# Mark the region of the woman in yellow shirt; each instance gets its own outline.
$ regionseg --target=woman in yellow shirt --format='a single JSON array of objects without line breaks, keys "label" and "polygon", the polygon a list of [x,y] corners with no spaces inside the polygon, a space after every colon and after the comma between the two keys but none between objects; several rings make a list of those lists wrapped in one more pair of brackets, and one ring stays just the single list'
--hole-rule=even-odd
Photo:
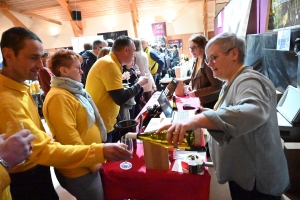
[{"label": "woman in yellow shirt", "polygon": [[[45,99],[43,112],[54,139],[64,145],[70,144],[71,145],[88,145],[94,143],[101,143],[106,141],[107,132],[101,117],[91,97],[85,90],[81,81],[81,77],[83,73],[81,69],[81,57],[75,52],[68,50],[59,50],[52,56],[48,62],[48,66],[49,68],[55,76],[51,80],[51,88]],[[100,175],[98,171],[101,164],[100,164],[90,168],[86,167],[74,168],[55,168],[55,172],[58,180],[64,188],[79,200],[86,199],[104,199],[103,189]]]}]

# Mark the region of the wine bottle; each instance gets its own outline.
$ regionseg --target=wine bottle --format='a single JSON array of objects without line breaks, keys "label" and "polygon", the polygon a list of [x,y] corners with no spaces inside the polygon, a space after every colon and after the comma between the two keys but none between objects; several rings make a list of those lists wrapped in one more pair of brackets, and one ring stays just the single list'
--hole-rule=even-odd
[{"label": "wine bottle", "polygon": [[176,100],[176,96],[173,96],[173,108],[172,106],[173,111],[178,111]]},{"label": "wine bottle", "polygon": [[[166,138],[167,134],[167,132],[168,131],[164,130],[158,133],[157,134],[155,129],[154,131],[151,131],[142,133],[130,132],[126,134],[127,139],[128,138],[144,140],[154,143],[166,144],[164,145],[167,146],[168,146],[168,142]],[[201,146],[202,142],[201,135],[199,134],[195,134],[194,131],[187,131],[184,136],[183,144],[182,145],[178,145],[179,148],[183,147],[184,148],[192,148]]]}]

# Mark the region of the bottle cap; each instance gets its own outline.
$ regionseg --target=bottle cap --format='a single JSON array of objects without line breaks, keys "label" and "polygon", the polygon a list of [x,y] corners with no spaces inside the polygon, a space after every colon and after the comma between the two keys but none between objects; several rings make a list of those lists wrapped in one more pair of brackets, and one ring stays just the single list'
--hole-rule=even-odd
[{"label": "bottle cap", "polygon": [[124,136],[127,138],[133,139],[137,139],[137,134],[139,133],[133,132],[129,132]]}]

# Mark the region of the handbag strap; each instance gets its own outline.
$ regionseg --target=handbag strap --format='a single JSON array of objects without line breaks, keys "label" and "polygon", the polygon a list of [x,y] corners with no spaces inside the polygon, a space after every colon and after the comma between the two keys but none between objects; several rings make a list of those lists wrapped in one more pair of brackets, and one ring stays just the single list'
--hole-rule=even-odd
[{"label": "handbag strap", "polygon": [[156,64],[156,61],[151,68],[150,70],[151,72],[154,68]]}]

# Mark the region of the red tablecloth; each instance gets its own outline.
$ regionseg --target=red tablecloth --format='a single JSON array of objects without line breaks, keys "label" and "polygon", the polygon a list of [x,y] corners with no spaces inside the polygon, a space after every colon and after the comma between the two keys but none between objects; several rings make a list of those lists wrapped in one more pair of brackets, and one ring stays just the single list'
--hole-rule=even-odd
[{"label": "red tablecloth", "polygon": [[210,176],[206,169],[203,175],[196,175],[169,171],[159,170],[147,170],[145,164],[144,159],[143,144],[138,144],[132,160],[130,160],[133,166],[130,170],[124,170],[120,169],[120,162],[109,162],[105,163],[100,171],[104,188],[106,200],[136,199],[157,200],[205,200],[209,200],[210,184]]}]

